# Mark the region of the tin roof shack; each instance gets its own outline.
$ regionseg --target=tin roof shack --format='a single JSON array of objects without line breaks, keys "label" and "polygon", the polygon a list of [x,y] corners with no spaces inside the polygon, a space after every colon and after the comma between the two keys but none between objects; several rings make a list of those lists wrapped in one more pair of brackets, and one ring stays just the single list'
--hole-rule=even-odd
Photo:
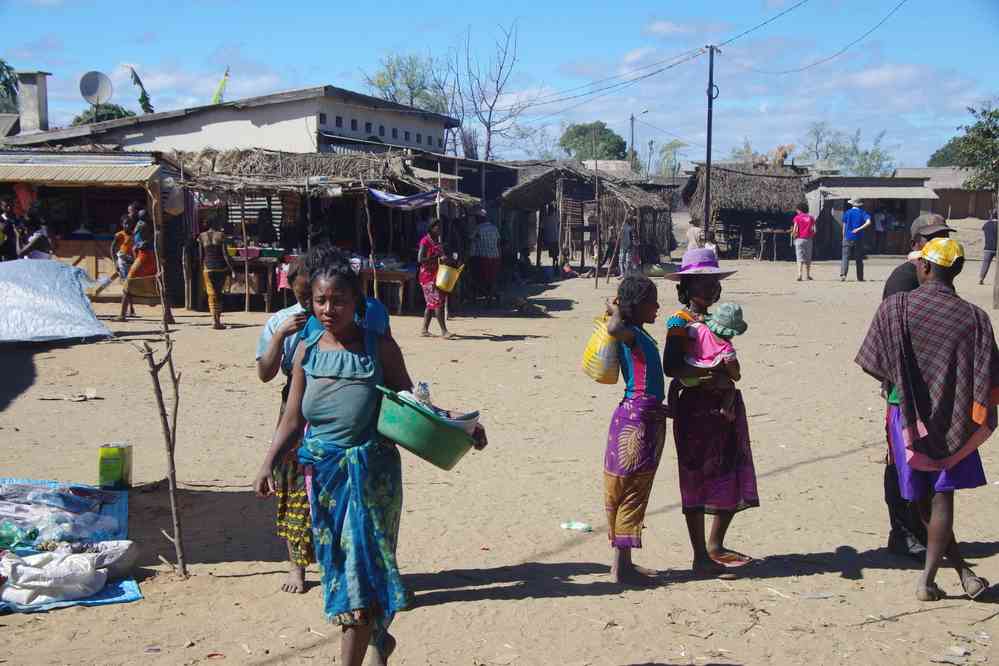
[{"label": "tin roof shack", "polygon": [[882,211],[887,217],[884,232],[865,233],[865,249],[869,253],[906,254],[910,248],[909,226],[916,217],[923,213],[931,212],[937,194],[926,186],[926,178],[823,176],[808,182],[807,189],[809,212],[818,220],[815,247],[818,258],[835,259],[842,255],[842,217],[851,199],[862,199],[864,209],[872,215]]},{"label": "tin roof shack", "polygon": [[986,219],[992,206],[992,192],[968,189],[964,184],[972,174],[966,169],[951,166],[947,167],[897,168],[893,175],[897,178],[926,178],[926,187],[933,190],[939,198],[932,202],[932,212],[942,215],[949,219],[960,219],[970,217]]},{"label": "tin roof shack", "polygon": [[[807,178],[807,170],[794,166],[745,163],[728,163],[723,166],[711,165],[711,219],[708,226],[721,254],[731,256],[754,253],[760,250],[764,232],[788,233],[791,226],[795,207],[805,201],[804,183]],[[703,228],[705,183],[706,175],[703,165],[698,165],[680,194],[690,211],[692,225]],[[777,243],[778,248],[787,249],[791,245]]]},{"label": "tin roof shack", "polygon": [[[159,152],[113,152],[86,150],[23,150],[0,150],[0,195],[12,197],[19,215],[23,215],[30,206],[38,204],[47,223],[56,257],[65,262],[80,266],[94,279],[115,274],[116,267],[110,255],[111,243],[130,202],[139,200],[152,213],[160,210],[160,219],[156,220],[161,233],[159,248],[164,264],[164,276],[171,301],[176,302],[181,291],[180,250],[186,224],[186,198],[178,183],[179,166]],[[152,198],[156,198],[169,205],[151,206]]]},{"label": "tin roof shack", "polygon": [[[662,254],[668,255],[675,244],[672,239],[671,213],[668,201],[655,192],[649,192],[630,181],[599,170],[599,217],[596,197],[597,181],[595,172],[584,168],[581,163],[569,161],[545,161],[541,162],[513,162],[508,164],[518,169],[518,183],[502,194],[502,206],[527,214],[528,221],[533,217],[535,236],[546,221],[550,223],[557,241],[558,261],[574,261],[578,252],[581,265],[585,266],[587,250],[592,254],[592,244],[598,238],[598,225],[590,220],[599,220],[599,236],[602,244],[597,256],[604,256],[615,249],[618,233],[625,219],[631,221],[638,235],[644,263],[658,263]],[[536,260],[541,251],[535,242]]]}]

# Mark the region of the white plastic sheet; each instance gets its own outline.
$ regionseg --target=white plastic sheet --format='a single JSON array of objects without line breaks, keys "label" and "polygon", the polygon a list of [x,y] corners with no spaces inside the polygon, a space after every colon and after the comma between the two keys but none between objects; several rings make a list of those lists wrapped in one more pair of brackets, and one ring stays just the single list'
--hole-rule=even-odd
[{"label": "white plastic sheet", "polygon": [[84,285],[91,282],[83,270],[55,260],[23,260],[0,262],[0,342],[37,342],[67,339],[90,339],[112,337],[112,332],[96,318],[84,290]]},{"label": "white plastic sheet", "polygon": [[0,599],[8,603],[25,606],[81,599],[92,596],[103,588],[107,581],[108,574],[106,569],[97,569],[97,555],[92,553],[74,554],[66,550],[20,557],[8,552],[0,561],[0,573],[9,580],[0,590]]}]

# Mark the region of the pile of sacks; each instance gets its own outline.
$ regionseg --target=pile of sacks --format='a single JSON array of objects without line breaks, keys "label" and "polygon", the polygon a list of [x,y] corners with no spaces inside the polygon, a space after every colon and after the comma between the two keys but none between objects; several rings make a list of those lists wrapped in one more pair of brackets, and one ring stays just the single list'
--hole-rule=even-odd
[{"label": "pile of sacks", "polygon": [[126,578],[138,559],[138,549],[133,541],[105,541],[93,544],[60,544],[55,550],[22,557],[7,551],[0,560],[0,601],[16,606],[27,607],[63,601],[71,601],[92,596],[104,588],[108,581]]}]

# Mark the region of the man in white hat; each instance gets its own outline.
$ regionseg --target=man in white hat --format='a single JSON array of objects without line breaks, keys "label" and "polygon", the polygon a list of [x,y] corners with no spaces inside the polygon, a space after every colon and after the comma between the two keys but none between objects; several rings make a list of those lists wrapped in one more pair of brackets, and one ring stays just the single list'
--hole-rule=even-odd
[{"label": "man in white hat", "polygon": [[840,278],[844,282],[847,276],[851,252],[856,262],[857,278],[858,282],[864,282],[863,263],[864,256],[863,239],[863,233],[872,223],[872,217],[862,208],[863,202],[857,199],[849,199],[848,204],[852,207],[843,214],[843,235]]}]

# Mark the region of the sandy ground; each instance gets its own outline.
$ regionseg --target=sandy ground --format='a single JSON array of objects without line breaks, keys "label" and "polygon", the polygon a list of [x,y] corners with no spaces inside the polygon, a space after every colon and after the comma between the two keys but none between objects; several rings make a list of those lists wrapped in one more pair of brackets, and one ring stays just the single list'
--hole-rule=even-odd
[{"label": "sandy ground", "polygon": [[[763,506],[736,516],[728,545],[763,559],[736,581],[694,580],[689,576],[690,552],[679,504],[675,455],[669,443],[654,487],[640,563],[670,571],[667,584],[652,590],[622,590],[610,582],[602,503],[601,469],[606,427],[623,387],[595,385],[579,371],[579,358],[600,305],[615,287],[574,279],[531,297],[548,310],[548,317],[480,316],[455,318],[451,327],[463,340],[419,339],[416,317],[393,319],[413,378],[430,381],[439,405],[482,409],[492,443],[487,451],[469,456],[450,474],[404,453],[405,505],[399,558],[417,606],[397,618],[398,664],[545,664],[862,663],[924,664],[956,647],[969,651],[968,664],[997,657],[999,607],[960,598],[955,573],[942,571],[939,582],[953,597],[931,605],[914,600],[916,569],[884,551],[887,524],[882,496],[883,408],[876,386],[851,363],[895,259],[874,259],[865,284],[839,282],[834,262],[815,266],[816,283],[796,283],[791,264],[741,262],[722,297],[744,305],[751,330],[738,341]],[[145,550],[140,579],[145,600],[132,604],[0,617],[0,664],[192,664],[219,660],[243,664],[331,664],[338,651],[338,632],[322,620],[320,590],[313,585],[303,597],[281,593],[282,547],[272,534],[272,504],[255,499],[249,487],[277,417],[280,386],[257,381],[252,353],[264,314],[231,313],[227,332],[212,331],[207,314],[179,312],[175,351],[183,379],[177,462],[191,579],[177,581],[156,558],[172,554],[159,529],[168,527],[163,446],[147,371],[132,344],[156,333],[155,310],[140,307],[141,321],[111,325],[120,337],[109,344],[0,348],[0,421],[5,475],[95,482],[99,443],[126,440],[136,446],[135,489],[131,496],[131,534]],[[956,527],[981,574],[999,581],[994,514],[999,485],[962,493]],[[959,282],[962,294],[982,306],[991,303],[991,287],[978,287],[974,261]],[[94,386],[103,400],[78,403],[41,401],[40,397],[80,392]],[[594,524],[592,535],[562,531],[558,523],[574,519]],[[664,316],[676,305],[672,283],[659,281]],[[987,469],[997,475],[996,448],[982,449]],[[111,304],[96,306],[103,317],[115,310]],[[661,320],[652,330],[663,339]]]}]

